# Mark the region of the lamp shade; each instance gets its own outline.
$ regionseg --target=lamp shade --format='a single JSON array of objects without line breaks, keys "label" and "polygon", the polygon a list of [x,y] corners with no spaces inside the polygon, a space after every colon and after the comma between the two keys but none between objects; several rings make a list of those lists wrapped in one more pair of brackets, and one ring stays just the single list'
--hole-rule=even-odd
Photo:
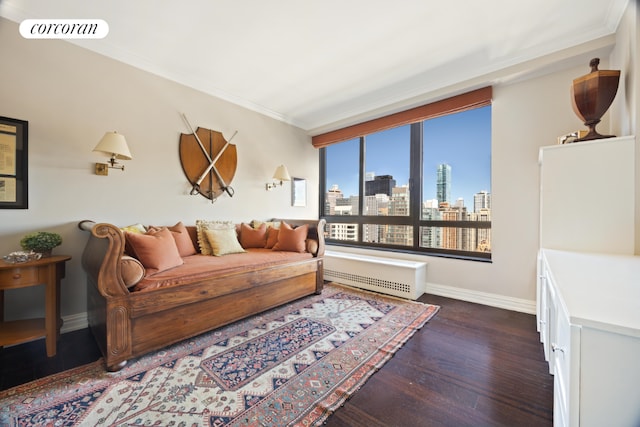
[{"label": "lamp shade", "polygon": [[95,152],[103,152],[114,158],[124,160],[131,160],[132,157],[124,136],[115,132],[107,132],[93,150]]},{"label": "lamp shade", "polygon": [[273,176],[273,179],[281,181],[291,181],[291,177],[286,167],[287,166],[281,165],[276,168],[276,169]]}]

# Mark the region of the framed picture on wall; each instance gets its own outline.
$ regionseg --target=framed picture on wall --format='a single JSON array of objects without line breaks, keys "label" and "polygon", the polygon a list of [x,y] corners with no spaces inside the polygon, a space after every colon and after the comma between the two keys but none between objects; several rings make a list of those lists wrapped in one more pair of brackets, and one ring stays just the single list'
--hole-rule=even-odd
[{"label": "framed picture on wall", "polygon": [[28,209],[28,122],[23,120],[9,118],[0,116],[0,209]]},{"label": "framed picture on wall", "polygon": [[292,191],[292,206],[306,207],[306,179],[293,177],[291,183],[292,183],[291,187]]}]

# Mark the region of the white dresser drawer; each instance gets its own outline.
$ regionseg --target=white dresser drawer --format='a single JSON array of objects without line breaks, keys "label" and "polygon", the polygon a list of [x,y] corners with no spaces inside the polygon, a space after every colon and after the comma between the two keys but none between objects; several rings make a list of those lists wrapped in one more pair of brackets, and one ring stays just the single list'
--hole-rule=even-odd
[{"label": "white dresser drawer", "polygon": [[570,393],[571,377],[571,325],[568,317],[560,305],[554,305],[555,312],[554,324],[551,326],[554,331],[551,343],[551,358],[553,362],[555,372],[554,387],[554,410],[558,415],[558,425],[569,426]]}]

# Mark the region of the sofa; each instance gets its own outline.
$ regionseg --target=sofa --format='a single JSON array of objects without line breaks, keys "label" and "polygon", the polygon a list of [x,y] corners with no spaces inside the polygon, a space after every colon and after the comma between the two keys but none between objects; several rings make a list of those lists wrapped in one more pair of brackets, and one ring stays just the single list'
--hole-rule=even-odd
[{"label": "sofa", "polygon": [[324,220],[275,220],[236,224],[223,221],[196,220],[196,225],[148,226],[137,224],[125,227],[85,220],[78,224],[79,228],[90,233],[81,259],[87,278],[87,309],[89,326],[103,355],[107,371],[118,371],[129,361],[144,354],[311,294],[320,294],[323,288]]}]

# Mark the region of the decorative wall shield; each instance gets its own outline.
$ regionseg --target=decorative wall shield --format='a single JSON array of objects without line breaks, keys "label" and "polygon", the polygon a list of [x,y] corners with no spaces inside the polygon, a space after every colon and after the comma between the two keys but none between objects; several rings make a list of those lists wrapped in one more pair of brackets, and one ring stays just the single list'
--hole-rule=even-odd
[{"label": "decorative wall shield", "polygon": [[198,127],[194,133],[180,135],[179,148],[181,165],[186,176],[192,186],[191,194],[200,194],[213,202],[224,192],[233,197],[234,192],[231,183],[235,174],[237,165],[237,153],[236,146],[230,143],[231,138],[228,142],[221,133],[213,130]]}]

